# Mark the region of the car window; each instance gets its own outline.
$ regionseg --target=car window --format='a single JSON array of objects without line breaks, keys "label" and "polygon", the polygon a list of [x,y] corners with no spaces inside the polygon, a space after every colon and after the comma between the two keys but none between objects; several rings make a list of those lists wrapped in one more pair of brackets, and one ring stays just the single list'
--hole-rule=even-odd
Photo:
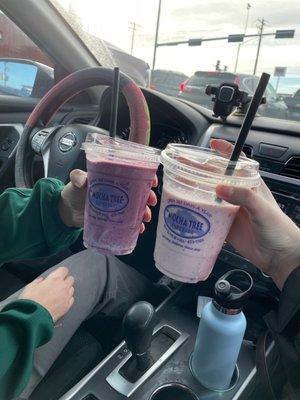
[{"label": "car window", "polygon": [[298,90],[295,94],[294,98],[295,97],[296,98],[300,98],[300,90]]},{"label": "car window", "polygon": [[169,78],[169,82],[167,83],[170,83],[172,85],[176,84],[178,80],[178,77],[175,75],[171,75]]},{"label": "car window", "polygon": [[168,74],[163,73],[159,71],[155,71],[153,72],[152,73],[152,78],[151,76],[152,83],[157,83],[161,84],[166,83],[166,81],[168,78]]},{"label": "car window", "polygon": [[177,84],[178,79],[177,75],[170,74],[168,77],[167,82],[167,83],[171,85],[176,84]]},{"label": "car window", "polygon": [[272,98],[272,99],[276,99],[277,95],[275,90],[273,86],[269,83],[267,86],[266,91],[266,96]]},{"label": "car window", "polygon": [[186,80],[187,77],[183,75],[179,74],[174,74],[173,77],[173,83],[175,84],[179,84]]},{"label": "car window", "polygon": [[249,91],[250,94],[254,93],[255,87],[257,85],[258,81],[259,80],[255,81],[254,79],[250,78],[245,78],[243,79],[243,83],[245,87],[245,88],[242,89]]},{"label": "car window", "polygon": [[54,80],[54,72],[52,62],[48,56],[36,46],[26,34],[0,10],[0,25],[1,29],[0,50],[0,95],[8,95],[22,97],[31,97],[40,98],[53,86]]},{"label": "car window", "polygon": [[170,75],[166,77],[166,84],[173,85],[176,80],[176,78],[172,75]]}]

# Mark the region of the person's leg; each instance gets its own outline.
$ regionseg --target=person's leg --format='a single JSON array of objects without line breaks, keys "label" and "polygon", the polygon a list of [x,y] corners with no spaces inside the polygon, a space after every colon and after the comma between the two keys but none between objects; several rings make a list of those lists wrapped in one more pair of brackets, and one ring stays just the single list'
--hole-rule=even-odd
[{"label": "person's leg", "polygon": [[[22,394],[21,398],[27,398],[47,372],[60,353],[82,322],[90,315],[100,311],[104,314],[118,317],[122,317],[129,307],[136,301],[141,300],[154,289],[154,286],[145,278],[136,271],[114,257],[106,257],[90,250],[86,250],[70,257],[51,269],[45,272],[42,276],[48,275],[52,270],[61,266],[65,266],[69,268],[71,274],[75,279],[75,300],[74,304],[68,313],[56,323],[51,341],[36,350],[32,377],[27,387]],[[5,303],[17,297],[19,293],[16,293],[5,301]]]}]

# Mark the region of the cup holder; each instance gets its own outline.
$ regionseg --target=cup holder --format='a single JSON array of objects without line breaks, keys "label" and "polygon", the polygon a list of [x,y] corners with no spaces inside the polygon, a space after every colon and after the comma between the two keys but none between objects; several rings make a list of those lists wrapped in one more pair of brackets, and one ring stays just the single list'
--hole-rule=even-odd
[{"label": "cup holder", "polygon": [[149,400],[173,400],[177,399],[184,400],[198,400],[198,397],[187,387],[183,385],[176,383],[170,383],[160,387],[154,391]]},{"label": "cup holder", "polygon": [[[207,387],[203,385],[202,386],[209,390],[220,393],[227,392],[231,390],[235,387],[239,380],[239,375],[240,375],[238,366],[236,363],[233,375],[230,383],[229,388],[225,389],[220,389],[220,390]],[[198,379],[196,375],[194,374],[192,366],[192,360],[193,354],[192,352],[189,362],[189,366],[191,373],[196,380],[201,384]]]}]

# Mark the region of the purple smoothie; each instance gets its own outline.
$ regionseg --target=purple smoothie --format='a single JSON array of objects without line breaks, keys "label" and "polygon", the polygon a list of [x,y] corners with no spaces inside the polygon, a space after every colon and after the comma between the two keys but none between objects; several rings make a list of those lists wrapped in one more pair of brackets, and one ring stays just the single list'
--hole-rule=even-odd
[{"label": "purple smoothie", "polygon": [[91,160],[87,155],[88,186],[85,209],[84,232],[84,243],[86,247],[95,249],[104,254],[111,254],[115,255],[128,254],[132,252],[136,245],[143,216],[153,181],[154,180],[158,164],[147,165],[143,162],[137,161],[105,160]]}]

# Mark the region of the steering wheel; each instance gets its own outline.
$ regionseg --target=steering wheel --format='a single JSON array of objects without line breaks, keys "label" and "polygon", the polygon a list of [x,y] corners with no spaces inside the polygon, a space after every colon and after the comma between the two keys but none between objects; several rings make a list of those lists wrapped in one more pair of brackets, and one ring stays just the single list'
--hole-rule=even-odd
[{"label": "steering wheel", "polygon": [[[77,94],[84,90],[97,85],[112,86],[114,73],[112,69],[94,67],[77,71],[69,75],[58,83],[41,99],[32,112],[27,121],[18,144],[15,165],[15,176],[16,186],[30,188],[34,185],[33,176],[33,163],[35,154],[42,155],[44,166],[45,176],[58,178],[65,183],[69,180],[69,172],[78,165],[78,160],[84,156],[80,148],[88,132],[99,132],[104,133],[102,129],[91,126],[78,124],[53,126],[48,126],[53,117],[62,105]],[[150,120],[148,107],[143,93],[130,77],[120,72],[120,90],[123,94],[128,104],[130,115],[130,131],[129,140],[148,145],[150,138]]]}]

